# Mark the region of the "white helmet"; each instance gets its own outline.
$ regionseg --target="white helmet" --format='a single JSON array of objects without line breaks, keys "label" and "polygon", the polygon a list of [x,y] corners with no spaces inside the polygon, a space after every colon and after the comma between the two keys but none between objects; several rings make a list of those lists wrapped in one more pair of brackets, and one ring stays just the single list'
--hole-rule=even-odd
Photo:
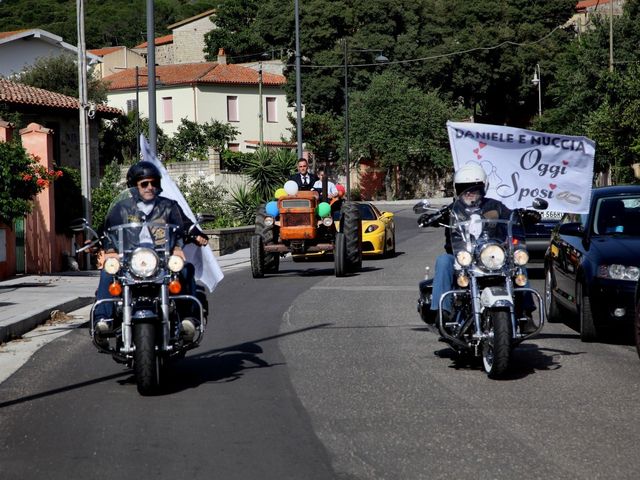
[{"label": "white helmet", "polygon": [[486,192],[487,186],[487,176],[483,168],[478,163],[469,163],[464,165],[455,172],[454,179],[454,186],[457,197],[463,192],[474,187],[482,188],[482,197]]}]

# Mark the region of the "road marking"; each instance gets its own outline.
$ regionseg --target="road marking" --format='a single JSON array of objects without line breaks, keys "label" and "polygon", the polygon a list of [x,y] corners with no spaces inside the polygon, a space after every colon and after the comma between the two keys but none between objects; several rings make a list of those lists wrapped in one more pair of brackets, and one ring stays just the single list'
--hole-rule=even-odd
[{"label": "road marking", "polygon": [[418,289],[417,285],[415,286],[315,286],[311,287],[311,290],[336,290],[359,291],[407,291],[416,292]]}]

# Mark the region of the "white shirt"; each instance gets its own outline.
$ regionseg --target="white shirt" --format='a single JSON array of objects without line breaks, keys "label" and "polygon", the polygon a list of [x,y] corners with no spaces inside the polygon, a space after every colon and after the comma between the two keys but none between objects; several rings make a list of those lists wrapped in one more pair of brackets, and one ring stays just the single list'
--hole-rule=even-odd
[{"label": "white shirt", "polygon": [[[334,183],[328,180],[327,185],[327,191],[328,195],[332,196],[338,194],[338,191]],[[322,180],[319,180],[314,183],[313,188],[314,189],[322,190]]]}]

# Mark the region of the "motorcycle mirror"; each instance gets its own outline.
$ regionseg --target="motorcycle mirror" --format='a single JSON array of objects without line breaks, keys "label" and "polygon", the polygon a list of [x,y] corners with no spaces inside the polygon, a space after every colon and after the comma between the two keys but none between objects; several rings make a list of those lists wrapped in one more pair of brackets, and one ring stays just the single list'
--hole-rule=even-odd
[{"label": "motorcycle mirror", "polygon": [[214,220],[215,220],[215,215],[211,214],[203,213],[197,213],[196,215],[196,219],[197,223],[201,223],[210,222]]},{"label": "motorcycle mirror", "polygon": [[421,200],[421,201],[414,205],[413,210],[415,214],[419,214],[424,213],[428,211],[430,207],[430,202],[426,199]]},{"label": "motorcycle mirror", "polygon": [[545,200],[540,198],[535,198],[532,203],[532,207],[535,209],[540,210],[544,210],[548,208],[548,201]]},{"label": "motorcycle mirror", "polygon": [[69,226],[69,228],[73,231],[80,232],[84,230],[88,223],[86,219],[84,218],[77,218],[73,220]]}]

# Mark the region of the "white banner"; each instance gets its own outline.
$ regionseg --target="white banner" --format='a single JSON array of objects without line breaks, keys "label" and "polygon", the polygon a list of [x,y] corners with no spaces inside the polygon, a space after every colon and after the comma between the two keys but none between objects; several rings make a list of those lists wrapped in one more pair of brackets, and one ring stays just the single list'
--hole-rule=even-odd
[{"label": "white banner", "polygon": [[[202,248],[191,243],[184,246],[184,251],[187,261],[193,264],[195,268],[195,278],[212,292],[218,283],[223,279],[224,275],[212,251],[208,246]],[[196,219],[184,197],[173,180],[171,178],[166,169],[151,151],[148,143],[145,137],[141,134],[139,139],[141,151],[143,154],[143,160],[153,163],[160,171],[162,175],[161,181],[162,191],[161,196],[171,199],[177,202],[187,216],[196,224]]]},{"label": "white banner", "polygon": [[509,208],[529,208],[536,197],[549,201],[548,211],[579,213],[588,213],[593,179],[593,169],[596,143],[585,137],[558,135],[502,126],[471,123],[447,122],[447,127],[455,170],[468,163],[479,163],[487,174],[489,184],[487,196],[501,201]]}]

